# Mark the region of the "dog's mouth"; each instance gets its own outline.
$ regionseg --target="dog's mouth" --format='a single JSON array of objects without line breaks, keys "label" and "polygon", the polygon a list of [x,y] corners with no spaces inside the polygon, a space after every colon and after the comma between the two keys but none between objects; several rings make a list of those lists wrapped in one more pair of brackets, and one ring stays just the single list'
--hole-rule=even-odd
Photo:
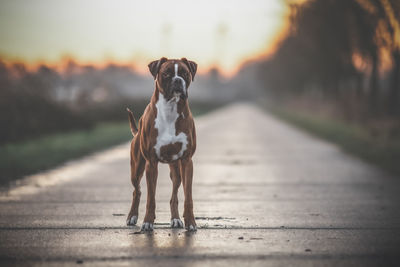
[{"label": "dog's mouth", "polygon": [[177,90],[173,92],[170,101],[174,101],[177,102],[181,99],[184,100],[188,99],[187,98],[186,94],[179,90],[179,91]]},{"label": "dog's mouth", "polygon": [[171,101],[178,102],[179,101],[181,97],[181,93],[179,93],[175,92],[172,97],[171,100]]}]

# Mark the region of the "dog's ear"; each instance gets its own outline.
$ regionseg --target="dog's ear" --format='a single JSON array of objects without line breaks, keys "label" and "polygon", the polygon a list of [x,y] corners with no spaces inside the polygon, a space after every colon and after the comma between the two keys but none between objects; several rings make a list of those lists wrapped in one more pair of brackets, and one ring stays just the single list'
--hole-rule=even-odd
[{"label": "dog's ear", "polygon": [[194,79],[194,77],[197,71],[197,64],[193,61],[189,61],[185,58],[181,58],[181,61],[185,63],[189,69],[191,73],[192,77],[192,82]]},{"label": "dog's ear", "polygon": [[163,57],[159,60],[153,61],[148,64],[148,68],[153,76],[155,80],[162,64],[166,62],[168,59],[164,57]]}]

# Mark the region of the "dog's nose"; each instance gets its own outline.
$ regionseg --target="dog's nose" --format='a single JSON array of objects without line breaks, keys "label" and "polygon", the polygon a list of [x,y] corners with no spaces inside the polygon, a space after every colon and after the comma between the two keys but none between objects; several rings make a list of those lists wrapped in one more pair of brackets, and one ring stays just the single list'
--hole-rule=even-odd
[{"label": "dog's nose", "polygon": [[185,89],[184,87],[184,83],[179,79],[176,79],[172,82],[171,87],[174,92],[183,93],[184,93]]},{"label": "dog's nose", "polygon": [[183,81],[180,79],[174,79],[173,81],[173,85],[179,87],[183,87]]}]

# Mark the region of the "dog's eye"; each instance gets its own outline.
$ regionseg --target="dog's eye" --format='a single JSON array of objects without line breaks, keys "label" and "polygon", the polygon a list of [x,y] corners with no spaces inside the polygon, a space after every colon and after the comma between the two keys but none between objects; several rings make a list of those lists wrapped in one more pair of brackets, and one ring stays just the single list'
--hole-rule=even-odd
[{"label": "dog's eye", "polygon": [[163,73],[162,77],[163,75],[163,78],[169,78],[170,76],[171,75],[167,73]]}]

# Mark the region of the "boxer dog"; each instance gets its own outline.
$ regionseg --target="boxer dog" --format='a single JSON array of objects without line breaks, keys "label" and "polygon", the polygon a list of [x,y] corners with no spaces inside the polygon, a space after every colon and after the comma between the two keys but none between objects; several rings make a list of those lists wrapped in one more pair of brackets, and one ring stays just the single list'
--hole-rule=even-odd
[{"label": "boxer dog", "polygon": [[192,158],[196,148],[196,135],[194,121],[188,103],[188,89],[197,71],[197,64],[184,58],[179,60],[164,58],[151,62],[148,67],[155,80],[155,88],[149,104],[147,106],[137,126],[132,111],[128,110],[131,131],[134,137],[131,143],[130,159],[131,173],[131,181],[134,187],[132,205],[127,220],[127,225],[136,225],[138,218],[138,208],[141,194],[140,187],[140,181],[144,171],[146,172],[147,194],[146,212],[141,229],[145,231],[152,231],[155,218],[155,196],[159,162],[169,164],[170,172],[170,177],[172,181],[172,195],[170,200],[171,218],[171,228],[184,228],[179,215],[177,193],[182,181],[184,192],[184,210],[183,215],[186,229],[190,231],[196,231],[196,222],[193,214],[192,185],[193,167]]}]

